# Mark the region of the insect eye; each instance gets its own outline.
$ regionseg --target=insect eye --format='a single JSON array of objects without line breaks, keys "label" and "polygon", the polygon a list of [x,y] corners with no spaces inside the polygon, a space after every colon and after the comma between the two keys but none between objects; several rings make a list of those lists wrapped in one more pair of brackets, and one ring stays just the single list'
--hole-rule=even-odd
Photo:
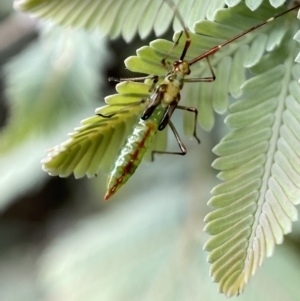
[{"label": "insect eye", "polygon": [[181,63],[180,61],[174,61],[173,65],[176,69]]}]

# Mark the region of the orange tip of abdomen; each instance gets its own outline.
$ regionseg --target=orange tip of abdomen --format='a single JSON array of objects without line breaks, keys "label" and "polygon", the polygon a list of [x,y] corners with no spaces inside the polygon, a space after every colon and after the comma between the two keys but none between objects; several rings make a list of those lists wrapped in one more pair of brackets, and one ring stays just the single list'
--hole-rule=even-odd
[{"label": "orange tip of abdomen", "polygon": [[107,201],[111,196],[112,195],[108,192],[107,192],[104,197],[104,200]]},{"label": "orange tip of abdomen", "polygon": [[116,185],[111,188],[110,189],[108,188],[104,197],[104,200],[107,201],[111,196],[115,194],[116,190],[117,185],[116,187]]}]

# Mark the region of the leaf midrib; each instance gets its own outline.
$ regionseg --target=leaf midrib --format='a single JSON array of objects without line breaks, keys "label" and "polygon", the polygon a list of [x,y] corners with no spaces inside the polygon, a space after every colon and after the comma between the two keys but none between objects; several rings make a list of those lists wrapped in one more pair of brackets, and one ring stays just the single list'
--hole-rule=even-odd
[{"label": "leaf midrib", "polygon": [[259,219],[262,213],[263,205],[265,201],[265,196],[268,189],[268,181],[271,176],[271,172],[272,166],[274,162],[274,157],[277,150],[277,142],[279,138],[281,125],[282,125],[282,115],[285,109],[285,100],[288,94],[288,84],[291,79],[291,70],[294,63],[294,54],[296,49],[296,45],[295,41],[291,41],[289,55],[285,61],[284,60],[285,72],[283,78],[281,81],[282,85],[282,90],[278,97],[278,105],[276,110],[274,114],[275,120],[272,129],[272,135],[270,139],[270,145],[269,150],[267,154],[267,159],[264,167],[265,171],[264,175],[262,179],[262,185],[260,191],[260,196],[257,203],[258,204],[256,213],[254,217],[254,222],[252,227],[252,231],[251,235],[249,239],[249,244],[247,250],[247,257],[245,258],[245,262],[247,261],[250,255],[253,248],[253,241],[256,236],[256,230],[259,224]]}]

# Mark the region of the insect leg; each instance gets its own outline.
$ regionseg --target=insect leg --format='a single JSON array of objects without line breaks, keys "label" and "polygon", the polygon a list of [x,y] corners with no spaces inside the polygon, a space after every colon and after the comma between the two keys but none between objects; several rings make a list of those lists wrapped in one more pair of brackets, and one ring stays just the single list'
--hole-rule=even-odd
[{"label": "insect leg", "polygon": [[124,78],[120,78],[110,77],[109,76],[108,81],[120,82],[127,81],[139,82],[140,80],[141,82],[147,79],[151,79],[152,80],[152,84],[150,88],[149,87],[149,92],[151,92],[153,91],[155,86],[159,79],[159,76],[157,75],[149,75],[147,76],[142,77]]},{"label": "insect leg", "polygon": [[197,109],[193,107],[189,107],[183,106],[178,105],[176,108],[178,109],[185,110],[189,112],[191,112],[195,114],[194,117],[194,124],[193,135],[195,139],[196,139],[198,143],[200,143],[200,139],[197,137],[197,133],[196,131],[197,127],[197,123],[198,111]]},{"label": "insect leg", "polygon": [[[98,113],[97,115],[102,117],[105,118],[110,118],[116,115],[128,110],[129,108],[140,105],[148,101],[149,100],[144,98],[136,102],[124,104],[121,104],[127,106],[123,108],[116,111],[112,113],[107,115],[105,114]],[[115,105],[111,105],[109,106],[113,106]]]},{"label": "insect leg", "polygon": [[176,139],[179,147],[181,151],[182,152],[178,152],[160,151],[152,151],[152,161],[154,161],[154,154],[168,154],[181,155],[185,155],[187,152],[187,150],[185,146],[181,140],[177,131],[171,120],[169,120],[169,123],[168,123],[171,128]]},{"label": "insect leg", "polygon": [[136,82],[143,81],[147,79],[152,79],[152,80],[157,82],[159,78],[157,75],[147,75],[149,76],[140,77],[126,78],[122,78],[110,77],[109,76],[108,81],[120,82],[127,81],[132,81]]},{"label": "insect leg", "polygon": [[188,78],[184,79],[184,82],[214,82],[216,78],[216,76],[214,72],[210,62],[209,57],[206,57],[207,62],[209,67],[210,73],[211,71],[211,75],[210,77],[198,78]]}]

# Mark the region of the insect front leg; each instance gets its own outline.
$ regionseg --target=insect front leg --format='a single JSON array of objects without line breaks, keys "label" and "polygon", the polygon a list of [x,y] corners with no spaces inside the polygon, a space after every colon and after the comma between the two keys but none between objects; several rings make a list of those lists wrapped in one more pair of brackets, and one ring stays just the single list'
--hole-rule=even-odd
[{"label": "insect front leg", "polygon": [[[130,103],[125,103],[121,105],[123,105],[127,106],[123,108],[116,111],[112,113],[107,115],[105,114],[98,113],[97,115],[102,117],[105,118],[110,118],[116,115],[128,110],[128,109],[145,103],[149,100],[145,98],[142,99],[136,102]],[[111,105],[109,106],[113,106],[115,105]],[[118,106],[117,104],[116,106]]]},{"label": "insect front leg", "polygon": [[147,79],[151,79],[155,81],[155,80],[158,81],[158,76],[156,75],[150,75],[146,76],[140,77],[122,78],[110,77],[109,76],[108,81],[120,82],[127,81],[131,81],[136,82],[143,81]]},{"label": "insect front leg", "polygon": [[164,154],[181,155],[185,155],[187,152],[187,150],[185,146],[181,140],[181,139],[174,125],[170,119],[168,123],[177,141],[179,147],[181,151],[180,152],[176,152],[160,151],[152,151],[152,161],[154,161],[154,154]]},{"label": "insect front leg", "polygon": [[216,80],[216,76],[214,72],[210,62],[209,57],[206,57],[207,62],[209,67],[210,73],[211,71],[211,75],[210,77],[198,78],[186,78],[185,77],[184,82],[188,83],[191,82],[214,82]]},{"label": "insect front leg", "polygon": [[122,78],[110,77],[109,76],[108,81],[121,82],[126,81],[141,82],[142,82],[148,79],[152,80],[152,84],[150,88],[149,87],[149,92],[151,92],[153,91],[155,86],[159,79],[159,76],[157,75],[147,75],[149,76],[140,77],[126,78]]}]

